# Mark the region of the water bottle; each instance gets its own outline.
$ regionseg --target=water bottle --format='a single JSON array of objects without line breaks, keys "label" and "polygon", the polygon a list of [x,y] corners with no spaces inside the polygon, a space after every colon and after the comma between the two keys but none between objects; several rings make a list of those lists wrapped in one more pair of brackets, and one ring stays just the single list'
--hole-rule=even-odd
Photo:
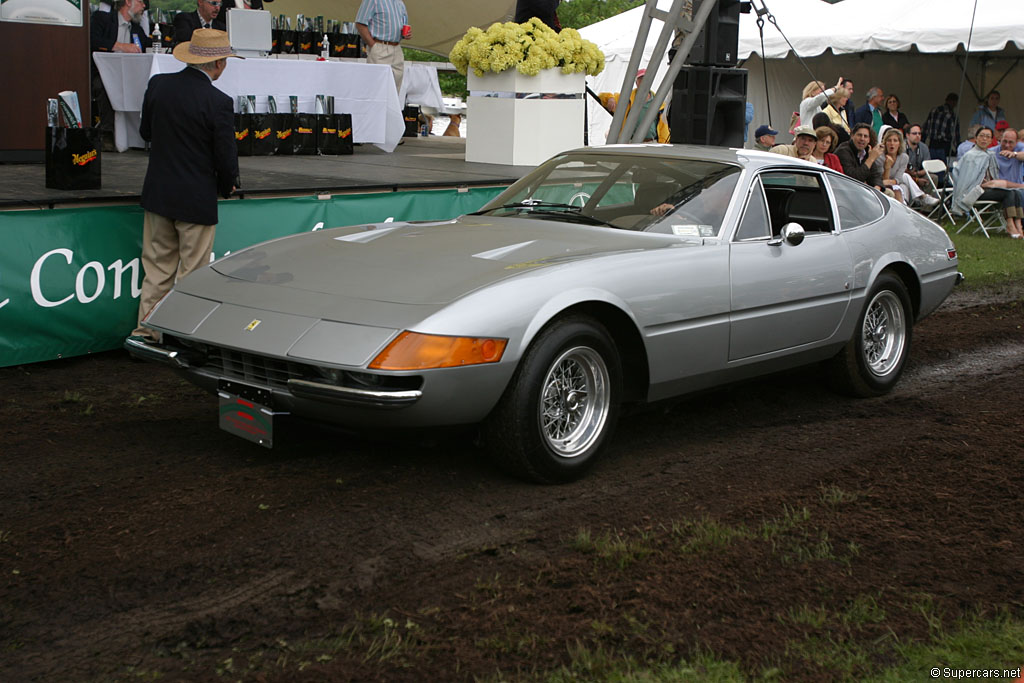
[{"label": "water bottle", "polygon": [[162,35],[160,29],[159,23],[154,23],[154,27],[152,35],[152,51],[155,53],[162,53]]},{"label": "water bottle", "polygon": [[323,36],[321,50],[321,58],[328,59],[330,55],[330,47],[328,35],[325,33]]}]

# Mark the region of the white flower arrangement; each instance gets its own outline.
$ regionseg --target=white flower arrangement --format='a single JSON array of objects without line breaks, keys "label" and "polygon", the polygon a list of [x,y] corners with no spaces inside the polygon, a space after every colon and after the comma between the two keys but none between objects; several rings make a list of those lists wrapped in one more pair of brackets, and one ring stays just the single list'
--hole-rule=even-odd
[{"label": "white flower arrangement", "polygon": [[497,73],[514,67],[523,75],[536,76],[543,69],[559,68],[565,74],[585,72],[590,75],[597,75],[604,69],[605,57],[601,50],[592,42],[582,38],[576,29],[566,28],[558,33],[535,17],[522,24],[511,22],[492,24],[488,29],[470,28],[465,35],[452,49],[448,59],[464,76],[471,67],[478,77],[489,71]]}]

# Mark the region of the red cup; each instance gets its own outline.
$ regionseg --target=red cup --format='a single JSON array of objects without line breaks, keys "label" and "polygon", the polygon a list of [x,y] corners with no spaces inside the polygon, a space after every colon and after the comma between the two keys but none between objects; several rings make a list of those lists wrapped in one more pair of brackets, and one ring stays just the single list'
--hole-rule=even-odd
[{"label": "red cup", "polygon": [[401,31],[401,35],[403,39],[408,39],[411,35],[411,25],[403,25]]}]

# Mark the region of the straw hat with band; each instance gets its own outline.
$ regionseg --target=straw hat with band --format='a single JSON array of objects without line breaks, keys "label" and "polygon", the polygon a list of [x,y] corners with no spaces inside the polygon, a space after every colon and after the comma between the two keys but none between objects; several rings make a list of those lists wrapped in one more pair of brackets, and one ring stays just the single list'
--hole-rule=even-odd
[{"label": "straw hat with band", "polygon": [[213,62],[223,58],[232,57],[243,59],[240,55],[234,54],[230,45],[228,33],[215,29],[208,29],[200,28],[193,32],[191,40],[178,44],[173,50],[173,56],[181,62],[198,65]]}]

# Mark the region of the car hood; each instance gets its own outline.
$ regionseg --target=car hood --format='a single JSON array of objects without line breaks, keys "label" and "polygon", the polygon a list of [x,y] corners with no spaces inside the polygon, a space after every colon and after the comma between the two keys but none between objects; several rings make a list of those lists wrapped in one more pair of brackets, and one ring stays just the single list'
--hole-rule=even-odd
[{"label": "car hood", "polygon": [[608,253],[663,247],[679,241],[659,236],[562,222],[478,216],[467,216],[441,223],[384,223],[316,231],[261,244],[215,262],[211,268],[228,278],[350,298],[405,304],[445,304],[479,288],[527,270]]}]

